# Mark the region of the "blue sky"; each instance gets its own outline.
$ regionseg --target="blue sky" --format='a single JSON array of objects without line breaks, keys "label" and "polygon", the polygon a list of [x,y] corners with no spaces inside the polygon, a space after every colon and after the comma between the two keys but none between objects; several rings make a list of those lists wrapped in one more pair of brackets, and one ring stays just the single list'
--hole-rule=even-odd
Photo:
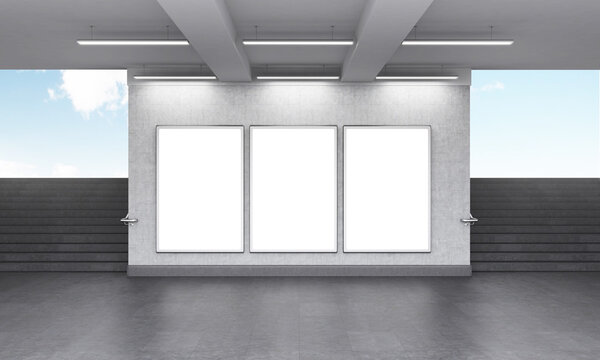
[{"label": "blue sky", "polygon": [[599,71],[472,71],[471,104],[471,177],[600,177]]},{"label": "blue sky", "polygon": [[[600,158],[599,71],[491,71],[473,71],[471,93],[471,177],[600,177]],[[127,177],[127,92],[125,71],[70,70],[24,71],[1,70],[0,78],[0,177]]]},{"label": "blue sky", "polygon": [[0,177],[127,177],[127,100],[126,75],[124,70],[98,72],[86,70],[66,71],[17,71],[1,70],[0,75],[0,163]]}]

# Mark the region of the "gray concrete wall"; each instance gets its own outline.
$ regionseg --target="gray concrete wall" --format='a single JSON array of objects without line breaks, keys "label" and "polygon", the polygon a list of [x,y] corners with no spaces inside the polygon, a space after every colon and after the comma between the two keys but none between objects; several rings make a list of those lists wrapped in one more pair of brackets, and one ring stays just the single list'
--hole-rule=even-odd
[{"label": "gray concrete wall", "polygon": [[[315,83],[293,84],[242,84],[142,85],[138,83],[129,86],[129,215],[140,220],[129,232],[129,265],[415,265],[466,265],[470,264],[469,229],[458,220],[469,215],[469,86],[405,86],[397,84],[325,84]],[[343,177],[338,178],[338,254],[302,253],[249,253],[249,231],[245,232],[245,254],[161,253],[156,253],[156,156],[155,129],[157,125],[244,125],[246,129],[246,166],[245,221],[249,223],[248,165],[249,161],[248,125],[333,125],[338,125],[338,173],[342,174],[343,152],[342,125],[430,125],[432,130],[432,184],[432,253],[343,253]]]}]

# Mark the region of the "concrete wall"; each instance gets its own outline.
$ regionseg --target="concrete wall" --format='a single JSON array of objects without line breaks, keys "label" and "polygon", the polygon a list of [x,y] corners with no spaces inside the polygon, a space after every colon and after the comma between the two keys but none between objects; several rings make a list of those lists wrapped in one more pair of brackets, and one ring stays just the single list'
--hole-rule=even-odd
[{"label": "concrete wall", "polygon": [[[169,84],[163,85],[134,83],[129,86],[129,201],[130,216],[138,218],[139,222],[129,231],[129,265],[466,265],[470,264],[469,231],[459,220],[469,215],[469,86],[405,86],[397,84],[327,84],[323,83],[243,84],[195,84],[187,85]],[[249,253],[249,232],[245,232],[245,254],[156,253],[156,159],[155,126],[160,125],[244,125],[246,129],[246,205],[246,225],[249,218],[248,170],[249,166],[248,139],[250,125],[333,125],[338,125],[338,173],[342,174],[343,125],[431,125],[432,137],[432,249],[431,253],[357,254],[343,253],[343,177],[339,175],[338,186],[339,205],[338,214],[338,254],[299,253]]]}]

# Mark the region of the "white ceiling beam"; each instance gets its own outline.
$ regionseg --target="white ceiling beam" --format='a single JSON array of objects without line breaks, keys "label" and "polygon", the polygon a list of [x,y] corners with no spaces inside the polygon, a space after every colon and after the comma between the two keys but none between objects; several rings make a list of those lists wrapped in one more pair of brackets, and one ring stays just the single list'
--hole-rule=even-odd
[{"label": "white ceiling beam", "polygon": [[222,81],[251,81],[251,67],[241,44],[237,39],[237,34],[224,0],[158,0],[159,3],[188,40],[192,46],[217,77]]},{"label": "white ceiling beam", "polygon": [[369,0],[361,17],[356,34],[356,43],[349,51],[344,61],[342,72],[342,81],[372,81],[396,52],[399,46],[434,0]]}]

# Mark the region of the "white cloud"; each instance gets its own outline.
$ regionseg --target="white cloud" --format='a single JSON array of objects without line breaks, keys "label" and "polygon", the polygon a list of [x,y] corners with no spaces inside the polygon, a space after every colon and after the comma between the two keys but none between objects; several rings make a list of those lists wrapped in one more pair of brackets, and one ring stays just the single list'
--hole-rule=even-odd
[{"label": "white cloud", "polygon": [[53,166],[52,170],[51,177],[77,177],[79,172],[77,168],[77,167],[60,163],[58,163]]},{"label": "white cloud", "polygon": [[50,100],[54,100],[58,99],[58,95],[57,95],[55,90],[49,88],[47,90],[49,97]]},{"label": "white cloud", "polygon": [[489,91],[500,90],[504,90],[505,86],[504,83],[500,82],[501,81],[497,81],[495,82],[486,84],[481,87],[481,91]]},{"label": "white cloud", "polygon": [[35,166],[29,164],[11,161],[0,160],[0,177],[12,178],[25,177],[37,177],[38,175]]},{"label": "white cloud", "polygon": [[79,112],[87,118],[92,112],[111,111],[115,111],[127,104],[128,93],[127,92],[127,74],[125,70],[61,70],[62,78],[62,82],[58,89],[47,89],[51,100],[66,97],[71,101],[75,110]]}]

